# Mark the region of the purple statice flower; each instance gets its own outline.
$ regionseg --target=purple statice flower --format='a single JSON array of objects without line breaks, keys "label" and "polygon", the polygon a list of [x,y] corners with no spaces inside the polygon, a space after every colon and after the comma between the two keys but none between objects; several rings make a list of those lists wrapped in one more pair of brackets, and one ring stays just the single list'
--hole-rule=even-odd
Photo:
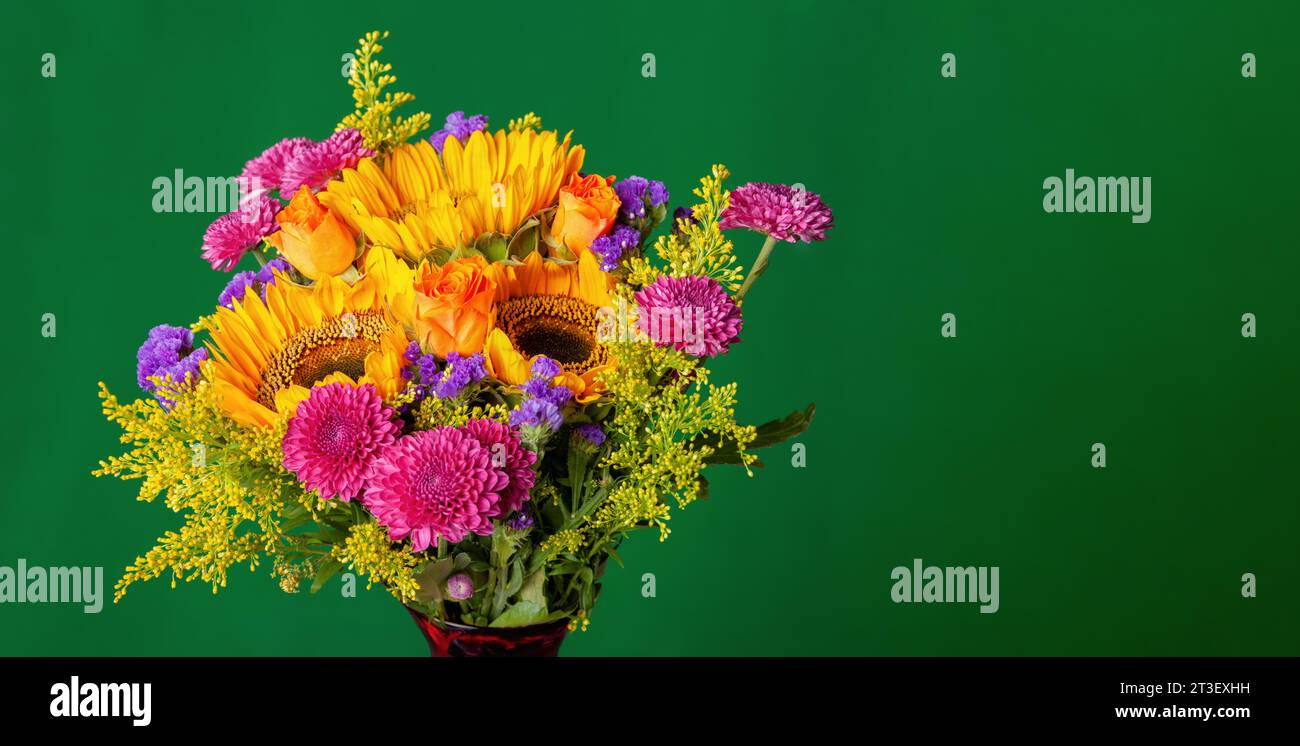
[{"label": "purple statice flower", "polygon": [[278,188],[283,179],[285,166],[291,160],[303,149],[315,145],[311,139],[299,137],[281,140],[256,157],[246,163],[240,177],[241,186],[250,192],[261,192]]},{"label": "purple statice flower", "polygon": [[274,270],[287,271],[290,266],[287,261],[281,258],[274,258],[256,272],[248,271],[238,273],[232,277],[220,294],[218,300],[219,305],[233,309],[235,300],[243,301],[247,292],[251,289],[258,293],[259,297],[265,300],[267,286],[275,284]]},{"label": "purple statice flower", "polygon": [[161,324],[150,330],[145,341],[138,350],[137,383],[143,390],[152,391],[157,387],[149,378],[158,375],[160,370],[176,363],[194,349],[192,332],[187,328]]},{"label": "purple statice flower", "polygon": [[170,378],[178,384],[191,383],[198,379],[201,363],[209,358],[206,348],[195,348],[192,332],[188,329],[164,324],[152,328],[137,353],[137,381],[142,390],[153,393],[165,409],[170,409],[175,403],[159,393],[157,383],[149,378]]},{"label": "purple statice flower", "polygon": [[432,388],[433,393],[437,398],[444,399],[456,397],[469,385],[480,381],[486,377],[485,359],[482,353],[478,353],[465,357],[453,351],[448,353],[447,364],[442,376]]},{"label": "purple statice flower", "polygon": [[469,575],[465,573],[457,573],[447,578],[446,583],[447,597],[454,601],[463,601],[472,597],[474,592],[474,585]]},{"label": "purple statice flower", "polygon": [[408,365],[404,366],[401,371],[402,380],[410,381],[415,377],[417,366],[416,364],[421,354],[421,350],[418,342],[412,341],[408,345],[403,354],[403,358],[407,361]]},{"label": "purple statice flower", "polygon": [[404,359],[413,365],[417,362],[421,354],[421,349],[419,343],[416,341],[411,341],[408,345],[403,354]]},{"label": "purple statice flower", "polygon": [[619,216],[623,222],[630,223],[647,217],[647,209],[653,209],[665,205],[669,198],[669,192],[662,182],[634,175],[615,183],[613,188],[620,200]]},{"label": "purple statice flower", "polygon": [[422,399],[429,394],[431,390],[440,379],[441,374],[438,368],[437,358],[431,353],[426,353],[419,356],[415,362],[415,371],[420,384],[417,388],[417,400]]},{"label": "purple statice flower", "polygon": [[552,384],[553,379],[561,374],[562,368],[559,363],[545,356],[537,356],[530,366],[532,377],[520,387],[527,398],[534,398],[543,399],[552,403],[559,407],[564,406],[573,395],[567,386]]},{"label": "purple statice flower", "polygon": [[402,371],[402,378],[411,382],[414,395],[412,404],[423,400],[440,379],[442,375],[438,368],[437,358],[432,353],[423,353],[418,342],[412,341],[407,346],[403,353],[403,358],[409,363]]},{"label": "purple statice flower", "polygon": [[704,276],[672,277],[664,275],[634,295],[638,308],[637,328],[660,347],[669,346],[699,357],[712,357],[726,352],[731,344],[738,342],[742,323],[740,309],[717,281]]},{"label": "purple statice flower", "polygon": [[447,137],[453,137],[463,144],[473,132],[485,130],[488,124],[488,118],[482,114],[477,114],[467,118],[463,111],[456,111],[447,115],[443,128],[430,135],[428,139],[438,153],[441,154]]},{"label": "purple statice flower", "polygon": [[257,273],[250,271],[244,271],[234,275],[226,285],[219,295],[218,304],[227,308],[233,308],[235,300],[242,300],[250,288],[256,289],[256,283]]},{"label": "purple statice flower", "polygon": [[655,180],[651,180],[647,190],[646,200],[651,208],[662,206],[668,202],[670,195],[666,187],[662,182]]},{"label": "purple statice flower", "polygon": [[426,353],[421,355],[416,361],[416,368],[419,376],[423,382],[430,385],[439,378],[439,373],[437,359],[432,353]]},{"label": "purple statice flower", "polygon": [[260,268],[256,274],[256,281],[265,286],[274,284],[275,280],[275,271],[279,271],[282,273],[288,272],[291,268],[290,264],[285,258],[277,257],[268,261],[264,266]]},{"label": "purple statice flower", "polygon": [[560,375],[562,371],[562,366],[554,360],[542,355],[538,355],[533,361],[530,366],[530,371],[533,377],[548,380],[552,379]]},{"label": "purple statice flower", "polygon": [[282,207],[279,201],[259,193],[244,200],[237,210],[216,218],[205,231],[202,248],[202,257],[210,263],[213,269],[229,271],[239,262],[248,251],[258,246],[264,237],[279,230],[275,217]]},{"label": "purple statice flower", "polygon": [[537,356],[530,366],[531,378],[520,387],[524,395],[521,404],[510,413],[509,420],[511,426],[521,430],[524,440],[535,444],[543,440],[551,433],[559,430],[563,423],[562,409],[572,397],[572,393],[567,386],[552,384],[553,379],[562,373],[562,365],[546,356]]},{"label": "purple statice flower", "polygon": [[315,192],[324,188],[332,178],[347,168],[354,168],[361,159],[373,156],[375,151],[365,147],[363,135],[355,128],[345,128],[334,133],[324,141],[300,148],[285,163],[279,185],[279,193],[288,199],[304,185]]},{"label": "purple statice flower", "polygon": [[777,240],[791,242],[798,240],[807,243],[823,240],[827,230],[833,227],[833,214],[817,194],[785,185],[762,183],[749,183],[731,191],[729,207],[723,212],[719,225],[724,230],[743,227],[763,233]]},{"label": "purple statice flower", "polygon": [[520,429],[531,428],[554,431],[559,429],[563,423],[563,417],[559,406],[547,399],[534,397],[525,399],[518,408],[510,412],[509,421],[511,426]]},{"label": "purple statice flower", "polygon": [[525,382],[520,388],[527,397],[546,400],[562,408],[572,397],[572,392],[568,387],[561,385],[554,385],[547,378],[534,377]]},{"label": "purple statice flower", "polygon": [[603,429],[598,425],[593,423],[585,423],[577,426],[574,429],[575,434],[591,445],[597,447],[601,445],[605,442],[607,436]]},{"label": "purple statice flower", "polygon": [[625,225],[617,225],[611,233],[599,237],[592,241],[589,247],[600,261],[600,268],[607,273],[617,269],[623,257],[637,248],[641,238],[641,232],[633,227]]},{"label": "purple statice flower", "polygon": [[534,525],[534,520],[531,514],[526,510],[521,510],[512,518],[507,521],[507,526],[516,531],[524,531]]}]

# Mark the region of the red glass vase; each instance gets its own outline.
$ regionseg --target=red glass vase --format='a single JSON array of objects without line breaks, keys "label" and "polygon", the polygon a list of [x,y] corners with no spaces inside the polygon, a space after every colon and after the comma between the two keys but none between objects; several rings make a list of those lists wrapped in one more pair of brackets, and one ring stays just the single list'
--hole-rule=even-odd
[{"label": "red glass vase", "polygon": [[448,622],[433,621],[413,609],[406,609],[419,627],[429,645],[431,657],[555,657],[568,631],[568,621],[564,619],[549,623],[523,627],[501,628],[472,627]]}]

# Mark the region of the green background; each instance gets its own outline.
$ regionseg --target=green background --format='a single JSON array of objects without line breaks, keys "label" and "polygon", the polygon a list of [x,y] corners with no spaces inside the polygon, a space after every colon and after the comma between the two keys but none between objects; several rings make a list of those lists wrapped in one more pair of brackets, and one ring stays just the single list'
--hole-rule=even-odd
[{"label": "green background", "polygon": [[[127,5],[6,4],[6,224],[4,433],[0,565],[103,565],[109,587],[123,566],[178,520],[161,506],[133,503],[136,485],[89,477],[98,459],[117,450],[116,429],[100,418],[95,381],[134,397],[134,350],[155,323],[186,324],[211,307],[224,282],[196,254],[209,214],[154,214],[151,183],[159,175],[226,176],[282,136],[324,137],[351,105],[340,59],[369,28],[392,29],[385,59],[436,122],[449,110],[487,113],[496,127],[530,109],[586,146],[590,170],[664,179],[680,204],[714,161],[744,181],[803,182],[835,208],[837,227],[818,245],[782,245],[746,307],[744,342],[716,366],[717,379],[741,381],[741,417],[756,423],[817,401],[804,469],[792,468],[787,447],[769,450],[757,476],[712,469],[713,498],[675,515],[667,543],[641,533],[625,546],[626,567],[609,571],[591,629],[565,643],[566,655],[941,654],[1299,654],[1297,395],[1300,368],[1295,211],[1300,77],[1294,4],[1089,2],[1062,11],[1042,4],[749,2],[743,3],[422,3],[418,5],[254,3]],[[237,569],[218,598],[204,585],[143,584],[96,616],[75,605],[0,605],[0,655],[424,654],[424,642],[399,606],[379,588],[342,599],[337,579],[318,595],[283,595],[266,573]],[[1135,226],[1123,215],[1047,215],[1041,207],[1043,179],[1072,167],[1081,175],[1152,176],[1152,222]],[[928,564],[1000,566],[1001,611],[981,615],[973,604],[892,604],[890,570],[920,557]],[[940,314],[957,314],[958,338],[940,338]],[[740,256],[752,261],[760,238],[736,234]],[[939,77],[942,53],[957,54],[958,78]],[[1242,339],[1240,316],[1256,313],[1259,338]],[[1090,468],[1092,443],[1108,446],[1108,468]],[[57,78],[40,77],[42,52],[57,54]],[[1240,76],[1242,53],[1258,55],[1258,78]],[[1258,598],[1241,597],[1242,573],[1258,575]],[[45,312],[57,314],[57,338],[40,336]],[[656,54],[657,78],[641,77],[643,53]],[[655,573],[658,596],[643,598],[641,575]]]}]

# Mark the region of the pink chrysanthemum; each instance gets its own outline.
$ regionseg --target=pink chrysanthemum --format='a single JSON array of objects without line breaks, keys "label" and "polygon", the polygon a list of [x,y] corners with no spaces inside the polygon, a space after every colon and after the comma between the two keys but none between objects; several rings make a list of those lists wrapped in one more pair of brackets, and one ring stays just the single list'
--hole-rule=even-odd
[{"label": "pink chrysanthemum", "polygon": [[509,484],[501,493],[502,515],[517,510],[528,500],[535,481],[535,474],[532,467],[536,460],[536,453],[524,447],[508,426],[496,421],[485,419],[473,419],[461,428],[489,450],[493,457],[495,466],[504,469],[509,479]]},{"label": "pink chrysanthemum", "polygon": [[251,192],[276,189],[283,180],[285,165],[302,150],[316,145],[311,139],[301,137],[284,139],[267,149],[260,155],[246,163],[240,178],[242,186]]},{"label": "pink chrysanthemum", "polygon": [[719,283],[711,278],[695,276],[677,278],[664,275],[635,294],[638,310],[637,327],[657,345],[668,346],[701,357],[712,357],[726,352],[731,344],[738,342],[742,323],[740,309]]},{"label": "pink chrysanthemum", "polygon": [[433,430],[416,432],[401,438],[382,452],[369,469],[363,504],[387,528],[390,539],[397,541],[410,535],[413,551],[422,551],[435,543],[440,536],[451,542],[461,541],[469,532],[488,536],[492,531],[492,519],[501,513],[500,493],[510,484],[506,471],[493,465],[491,452],[474,437],[456,428],[444,427]]},{"label": "pink chrysanthemum", "polygon": [[218,217],[205,231],[201,255],[216,270],[230,271],[248,251],[257,246],[263,238],[279,229],[275,217],[282,207],[279,201],[264,195],[258,195],[247,199],[236,211]]},{"label": "pink chrysanthemum", "polygon": [[394,443],[400,432],[400,425],[393,420],[393,409],[384,406],[373,385],[356,387],[340,382],[314,387],[307,399],[300,403],[288,426],[282,445],[285,468],[294,473],[308,490],[317,490],[325,499],[338,498],[347,502],[360,493],[368,467],[381,451]]},{"label": "pink chrysanthemum", "polygon": [[730,204],[721,217],[720,226],[723,230],[741,227],[752,229],[782,241],[793,242],[797,239],[806,243],[823,240],[828,229],[833,227],[833,214],[817,194],[785,185],[762,183],[749,183],[731,191]]},{"label": "pink chrysanthemum", "polygon": [[355,167],[362,158],[375,155],[373,150],[365,147],[361,133],[352,127],[336,132],[323,142],[311,144],[298,150],[285,164],[280,182],[280,195],[290,195],[296,193],[302,185],[306,185],[314,192],[323,189],[331,179],[344,169]]}]

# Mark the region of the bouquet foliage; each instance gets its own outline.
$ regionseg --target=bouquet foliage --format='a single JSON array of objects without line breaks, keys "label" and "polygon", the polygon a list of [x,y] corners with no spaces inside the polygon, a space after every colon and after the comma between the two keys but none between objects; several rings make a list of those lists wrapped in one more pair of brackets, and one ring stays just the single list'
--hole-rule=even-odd
[{"label": "bouquet foliage", "polygon": [[[756,427],[735,422],[736,384],[713,382],[705,363],[740,341],[743,302],[778,241],[820,241],[832,218],[819,197],[798,187],[751,183],[729,193],[726,168],[716,164],[693,191],[695,205],[670,212],[666,185],[637,175],[619,179],[585,170],[586,151],[530,113],[492,131],[485,117],[452,113],[430,137],[428,114],[398,115],[414,96],[389,90],[396,79],[378,57],[385,34],[361,38],[349,79],[355,105],[325,140],[286,138],[247,163],[238,181],[245,192],[237,209],[211,223],[201,253],[214,269],[232,273],[251,255],[258,266],[231,274],[211,313],[189,326],[155,326],[138,352],[138,384],[152,396],[124,404],[101,384],[104,413],[121,427],[128,452],[104,461],[96,473],[141,480],[139,499],[163,499],[184,521],[125,569],[115,600],[134,582],[165,576],[223,587],[233,565],[268,566],[285,591],[316,590],[343,569],[361,574],[429,621],[478,627],[520,627],[562,620],[586,628],[603,570],[630,532],[645,528],[668,537],[670,513],[707,495],[706,469],[711,465],[756,466],[755,450],[787,439],[808,427],[813,407]],[[755,264],[745,273],[724,230],[751,229],[767,237]]]}]

